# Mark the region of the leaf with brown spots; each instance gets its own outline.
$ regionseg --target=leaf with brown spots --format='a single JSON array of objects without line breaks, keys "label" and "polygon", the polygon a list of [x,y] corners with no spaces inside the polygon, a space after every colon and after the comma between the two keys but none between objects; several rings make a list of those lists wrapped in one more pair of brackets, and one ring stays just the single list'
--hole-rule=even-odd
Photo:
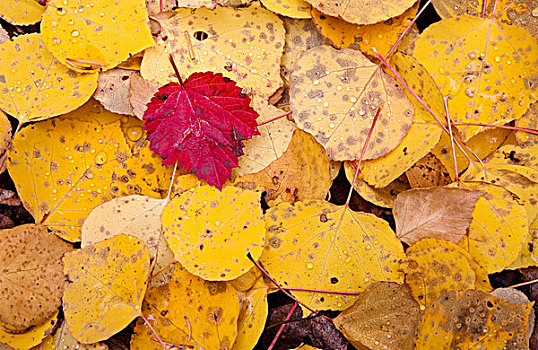
[{"label": "leaf with brown spots", "polygon": [[300,19],[305,18],[311,18],[311,6],[307,1],[303,0],[260,0],[264,7],[277,14],[288,17]]},{"label": "leaf with brown spots", "polygon": [[[15,332],[7,330],[5,326],[0,327],[0,348],[4,350],[23,350],[27,349],[38,350],[53,350],[54,348],[45,346],[48,337],[51,337],[51,333],[56,330],[58,322],[58,311],[42,323],[34,326],[24,331],[19,331]],[[37,346],[41,344],[41,348]],[[82,348],[79,350],[87,350]]]},{"label": "leaf with brown spots", "polygon": [[268,313],[268,303],[267,296],[268,288],[263,279],[259,277],[254,286],[247,291],[240,293],[240,311],[238,319],[238,335],[233,347],[234,350],[253,349],[264,330]]},{"label": "leaf with brown spots", "polygon": [[147,108],[146,104],[147,105],[153,96],[157,91],[159,87],[159,84],[145,80],[139,73],[135,73],[131,76],[130,83],[130,87],[129,98],[132,108],[134,115],[136,115],[138,119],[143,120],[143,116]]},{"label": "leaf with brown spots", "polygon": [[320,46],[311,49],[302,54],[296,64],[290,82],[290,107],[298,127],[312,134],[325,149],[331,160],[355,160],[359,158],[375,114],[381,104],[383,108],[365,153],[364,159],[374,159],[386,154],[397,146],[406,134],[411,124],[414,112],[413,106],[398,83],[360,53],[350,49],[337,50],[327,46]]},{"label": "leaf with brown spots", "polygon": [[97,89],[93,97],[100,102],[108,110],[115,113],[130,115],[134,115],[134,113],[129,100],[130,88],[130,79],[136,72],[117,68],[99,74]]},{"label": "leaf with brown spots", "polygon": [[413,188],[423,188],[448,185],[451,181],[446,169],[443,165],[432,153],[428,153],[428,154],[415,163],[412,167],[407,170],[405,174],[412,189]]},{"label": "leaf with brown spots", "polygon": [[0,231],[0,311],[0,321],[5,329],[19,330],[43,323],[56,313],[61,304],[61,299],[64,289],[65,276],[63,274],[63,264],[61,259],[65,253],[71,251],[72,247],[47,230],[46,226],[30,224]]},{"label": "leaf with brown spots", "polygon": [[46,10],[46,5],[34,0],[2,0],[0,3],[0,18],[1,18],[13,25],[30,25],[39,22],[41,19],[42,13]]}]

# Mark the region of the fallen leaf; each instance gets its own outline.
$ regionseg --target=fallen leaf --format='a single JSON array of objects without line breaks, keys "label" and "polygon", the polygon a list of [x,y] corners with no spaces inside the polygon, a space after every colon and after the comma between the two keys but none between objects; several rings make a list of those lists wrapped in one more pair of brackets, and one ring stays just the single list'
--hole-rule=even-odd
[{"label": "fallen leaf", "polygon": [[486,349],[503,348],[509,346],[514,349],[528,349],[527,331],[529,315],[532,309],[532,304],[522,305],[512,304],[503,300],[478,291],[467,290],[465,291],[450,291],[438,297],[431,305],[427,307],[420,321],[416,342],[416,349],[444,348],[474,348],[479,346]]},{"label": "fallen leaf", "polygon": [[[538,182],[538,144],[526,144],[522,145],[507,145],[501,147],[487,159],[488,164],[497,166],[499,169],[504,168],[507,170],[513,170],[526,177],[533,182]],[[502,167],[505,165],[511,165],[511,167]]]},{"label": "fallen leaf", "polygon": [[40,21],[42,14],[45,10],[46,6],[34,0],[4,0],[0,2],[0,18],[13,25],[29,25],[34,24]]},{"label": "fallen leaf", "polygon": [[[186,7],[187,8],[194,8],[205,7],[209,9],[214,9],[220,1],[210,0],[150,0],[146,0],[146,4],[149,16],[153,16],[159,14],[160,12],[172,10],[176,8]],[[161,2],[162,4],[162,11],[161,10]]]},{"label": "fallen leaf", "polygon": [[134,115],[134,113],[129,100],[130,88],[130,79],[135,72],[117,68],[99,74],[97,89],[93,97],[100,102],[108,110],[115,113],[130,115]]},{"label": "fallen leaf", "polygon": [[412,167],[407,170],[405,174],[412,189],[413,188],[422,188],[444,186],[451,183],[448,172],[442,163],[431,153],[428,154],[415,163]]},{"label": "fallen leaf", "polygon": [[6,115],[6,114],[1,111],[0,112],[0,155],[2,155],[7,148],[11,140],[12,136],[12,127],[10,122]]},{"label": "fallen leaf", "polygon": [[130,84],[129,100],[134,114],[138,119],[143,120],[143,116],[147,108],[146,104],[147,105],[150,101],[152,96],[158,91],[159,85],[155,83],[143,79],[139,73],[135,73],[131,75]]},{"label": "fallen leaf", "polygon": [[8,350],[19,350],[34,349],[33,347],[37,346],[56,329],[58,318],[58,310],[51,316],[42,323],[35,326],[24,332],[8,332],[3,329],[4,327],[0,326],[0,348]]},{"label": "fallen leaf", "polygon": [[98,74],[78,74],[61,65],[47,50],[41,39],[41,34],[34,33],[16,37],[1,44],[2,54],[0,61],[0,90],[2,94],[0,98],[0,108],[8,114],[18,119],[21,123],[46,119],[70,112],[84,104],[91,96],[97,86]]},{"label": "fallen leaf", "polygon": [[132,55],[154,45],[148,23],[147,13],[144,0],[120,0],[112,2],[105,0],[95,0],[85,6],[76,1],[66,2],[59,0],[49,0],[47,4],[47,8],[42,17],[41,30],[43,41],[54,57],[70,69],[80,72],[94,72],[113,68]]},{"label": "fallen leaf", "polygon": [[251,254],[253,259],[257,260],[261,254],[265,241],[264,223],[260,201],[261,193],[228,186],[223,188],[222,192],[210,186],[204,185],[193,189],[173,198],[166,206],[162,215],[162,219],[164,234],[175,256],[176,261],[180,262],[185,269],[191,273],[207,280],[230,280],[236,278],[245,273],[254,266],[247,258],[247,253]]},{"label": "fallen leaf", "polygon": [[282,202],[288,202],[293,203],[297,201],[309,199],[324,199],[328,193],[331,183],[329,172],[329,161],[323,149],[311,135],[301,130],[295,130],[290,143],[285,153],[278,159],[272,162],[269,166],[255,174],[251,174],[240,177],[235,180],[235,185],[244,188],[261,187],[266,193],[264,198],[270,207]]},{"label": "fallen leaf", "polygon": [[[535,38],[531,37],[523,28],[503,24],[494,20],[465,16],[442,20],[432,25],[423,32],[416,42],[415,56],[428,70],[439,86],[444,96],[448,98],[448,106],[453,122],[474,122],[501,125],[521,117],[533,101],[534,87],[538,78],[538,63],[534,59],[538,54],[538,45]],[[458,128],[465,140],[483,130],[483,126],[463,125]]]},{"label": "fallen leaf", "polygon": [[6,41],[10,39],[8,34],[6,30],[0,25],[0,44],[2,44]]},{"label": "fallen leaf", "polygon": [[377,282],[368,286],[357,298],[354,304],[342,312],[334,321],[336,326],[357,349],[366,348],[375,350],[390,349],[414,349],[413,339],[416,332],[420,316],[419,304],[414,300],[408,287],[390,282]]},{"label": "fallen leaf", "polygon": [[288,17],[300,19],[311,18],[311,6],[307,1],[303,0],[261,0],[261,2],[265,8],[277,14]]},{"label": "fallen leaf", "polygon": [[264,330],[268,313],[268,307],[267,294],[268,288],[261,277],[252,288],[242,294],[240,298],[240,310],[237,325],[238,323],[238,334],[232,349],[236,350],[253,349]]},{"label": "fallen leaf", "polygon": [[63,308],[69,329],[74,337],[82,343],[91,343],[107,339],[124,328],[133,320],[140,315],[141,304],[146,290],[150,264],[150,258],[147,248],[143,242],[135,237],[122,234],[86,247],[66,255],[63,260],[65,265],[64,272],[68,277],[68,281],[63,298]]},{"label": "fallen leaf", "polygon": [[364,159],[374,159],[386,154],[398,145],[407,132],[411,124],[414,109],[398,83],[360,53],[350,49],[337,50],[327,46],[321,46],[310,49],[301,55],[295,66],[290,82],[290,107],[298,127],[312,134],[325,149],[331,160],[355,160],[359,158],[374,117],[380,105],[384,107],[378,119],[378,124],[385,127],[374,130],[371,140],[364,155]]},{"label": "fallen leaf", "polygon": [[[538,103],[534,101],[529,107],[529,108],[525,114],[515,122],[515,126],[519,128],[524,128],[536,130],[538,129]],[[519,144],[521,144],[529,142],[534,144],[538,144],[538,135],[523,131],[516,131],[516,137]]]},{"label": "fallen leaf", "polygon": [[[323,201],[296,202],[293,206],[287,203],[283,203],[267,211],[265,216],[266,222],[268,243],[259,261],[271,276],[283,287],[303,288],[330,291],[351,292],[360,292],[376,280],[402,282],[402,275],[398,272],[399,260],[404,258],[403,248],[386,222],[374,215],[361,212],[353,212],[346,207],[342,207]],[[315,309],[325,309],[342,310],[354,303],[356,296],[300,291],[292,291],[298,300]]]},{"label": "fallen leaf", "polygon": [[538,265],[538,249],[534,248],[538,246],[538,219],[535,219],[533,223],[531,223],[529,229],[529,233],[526,241],[523,245],[516,259],[507,269],[513,270],[531,267]]},{"label": "fallen leaf", "polygon": [[[239,83],[241,87],[252,89],[256,95],[268,98],[283,84],[280,75],[280,60],[284,46],[284,29],[281,20],[273,13],[259,7],[237,9],[218,7],[213,11],[203,8],[195,10],[187,9],[179,9],[173,12],[163,12],[153,17],[160,25],[162,30],[158,37],[156,47],[146,50],[141,68],[141,74],[145,79],[163,84],[177,80],[167,55],[172,54],[180,72],[187,76],[197,72],[211,71],[215,73],[219,73]],[[253,40],[241,40],[241,37],[253,37]]]},{"label": "fallen leaf", "polygon": [[58,329],[54,332],[54,336],[53,340],[54,346],[52,349],[63,350],[109,350],[108,346],[103,342],[99,342],[90,344],[83,344],[76,340],[68,329],[67,322],[64,320],[60,325]]},{"label": "fallen leaf", "polygon": [[0,285],[0,309],[4,311],[0,312],[0,322],[4,324],[4,329],[19,330],[43,323],[56,313],[61,304],[61,299],[64,289],[65,277],[62,270],[63,266],[61,259],[64,254],[72,250],[71,246],[60,239],[41,225],[28,224],[0,231]]},{"label": "fallen leaf", "polygon": [[396,234],[399,239],[410,245],[424,238],[436,238],[458,243],[466,234],[473,217],[473,211],[478,200],[486,192],[479,190],[471,190],[456,188],[435,187],[423,189],[413,189],[400,193],[394,202],[393,211],[396,227]]}]

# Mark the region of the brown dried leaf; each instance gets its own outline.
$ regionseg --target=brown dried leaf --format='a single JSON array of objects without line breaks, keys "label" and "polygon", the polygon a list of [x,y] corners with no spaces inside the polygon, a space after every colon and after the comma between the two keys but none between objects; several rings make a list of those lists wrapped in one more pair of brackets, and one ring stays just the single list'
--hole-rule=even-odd
[{"label": "brown dried leaf", "polygon": [[149,102],[159,87],[159,84],[145,80],[139,73],[134,73],[136,74],[131,75],[130,84],[130,89],[129,98],[132,108],[134,115],[141,120],[143,120],[143,115],[147,108],[146,106]]},{"label": "brown dried leaf", "polygon": [[109,111],[121,114],[134,115],[133,109],[129,103],[130,83],[130,79],[134,72],[133,71],[116,68],[99,74],[97,89],[93,96],[96,99]]},{"label": "brown dried leaf", "polygon": [[418,161],[405,173],[411,187],[414,188],[424,188],[448,185],[451,181],[448,173],[446,169],[443,165],[432,153],[429,153]]}]

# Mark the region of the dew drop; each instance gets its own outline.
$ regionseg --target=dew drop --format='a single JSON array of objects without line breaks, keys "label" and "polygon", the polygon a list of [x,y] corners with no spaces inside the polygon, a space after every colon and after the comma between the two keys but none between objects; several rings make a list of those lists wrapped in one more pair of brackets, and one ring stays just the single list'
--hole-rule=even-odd
[{"label": "dew drop", "polygon": [[54,37],[52,38],[52,42],[56,44],[60,44],[61,41],[60,38]]},{"label": "dew drop", "polygon": [[439,73],[444,74],[445,73],[445,69],[443,67],[439,67]]},{"label": "dew drop", "polygon": [[106,163],[107,159],[108,158],[106,153],[102,151],[98,153],[97,153],[94,159],[95,163],[99,165],[104,165],[102,164]]},{"label": "dew drop", "polygon": [[66,14],[66,10],[62,8],[58,8],[57,13],[58,15],[62,16]]},{"label": "dew drop", "polygon": [[313,269],[314,265],[311,263],[309,263],[306,265],[307,269]]},{"label": "dew drop", "polygon": [[143,132],[142,128],[138,126],[134,126],[127,129],[127,138],[132,141],[135,142],[139,140],[142,136]]},{"label": "dew drop", "polygon": [[314,80],[313,83],[314,85],[318,85],[319,83],[319,81],[318,80]]},{"label": "dew drop", "polygon": [[496,56],[495,59],[496,62],[500,62],[501,61],[501,57],[500,56]]},{"label": "dew drop", "polygon": [[73,25],[74,23],[74,21],[73,20],[69,20],[68,23],[69,25]]},{"label": "dew drop", "polygon": [[51,24],[53,26],[57,26],[57,22],[56,21],[52,21]]},{"label": "dew drop", "polygon": [[78,37],[80,34],[77,30],[73,30],[71,33],[71,36],[74,37]]},{"label": "dew drop", "polygon": [[475,89],[473,88],[467,88],[465,91],[465,95],[469,97],[474,97],[475,93]]}]

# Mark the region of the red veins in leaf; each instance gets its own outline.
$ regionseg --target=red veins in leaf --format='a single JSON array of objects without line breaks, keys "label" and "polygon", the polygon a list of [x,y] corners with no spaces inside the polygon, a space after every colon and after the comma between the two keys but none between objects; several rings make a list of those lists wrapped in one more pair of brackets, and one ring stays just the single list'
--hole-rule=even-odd
[{"label": "red veins in leaf", "polygon": [[208,183],[221,189],[226,180],[231,174],[232,169],[238,165],[238,156],[242,155],[242,141],[259,134],[256,121],[258,115],[250,106],[250,98],[241,93],[241,88],[237,87],[235,82],[213,72],[193,73],[183,84],[171,83],[160,88],[148,104],[144,117],[150,148],[164,159],[162,164],[173,164],[177,159],[180,167],[196,174],[198,178],[205,179]]}]

